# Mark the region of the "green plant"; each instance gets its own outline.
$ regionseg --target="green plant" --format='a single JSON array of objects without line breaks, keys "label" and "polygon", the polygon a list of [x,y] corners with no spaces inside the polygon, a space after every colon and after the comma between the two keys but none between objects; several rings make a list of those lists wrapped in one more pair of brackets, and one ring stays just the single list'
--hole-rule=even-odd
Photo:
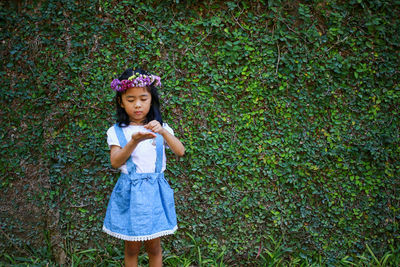
[{"label": "green plant", "polygon": [[283,237],[282,236],[279,240],[275,240],[272,236],[268,236],[268,237],[272,243],[270,247],[266,247],[262,250],[266,253],[261,253],[260,256],[261,257],[263,266],[272,266],[283,265],[287,265],[288,263],[285,259],[286,254],[292,250],[290,249],[285,248],[282,244]]},{"label": "green plant", "polygon": [[[118,264],[123,256],[118,241],[105,236],[101,231],[104,209],[119,173],[110,167],[105,131],[114,123],[114,96],[108,84],[126,67],[142,67],[162,76],[163,87],[160,93],[164,118],[187,147],[185,157],[177,160],[167,149],[168,163],[166,176],[175,191],[179,230],[163,247],[174,260],[187,264],[257,265],[262,259],[257,257],[261,236],[285,237],[263,253],[266,265],[271,261],[299,264],[384,264],[399,263],[398,254],[390,249],[399,242],[400,198],[399,55],[398,51],[400,18],[398,1],[226,1],[61,1],[37,1],[1,2],[0,82],[0,128],[0,170],[1,212],[0,254],[7,263],[20,257],[36,262],[59,258],[53,245],[65,246],[69,262],[88,262],[94,257],[99,264]],[[76,252],[97,248],[87,255]],[[375,257],[364,247],[367,242]]]}]

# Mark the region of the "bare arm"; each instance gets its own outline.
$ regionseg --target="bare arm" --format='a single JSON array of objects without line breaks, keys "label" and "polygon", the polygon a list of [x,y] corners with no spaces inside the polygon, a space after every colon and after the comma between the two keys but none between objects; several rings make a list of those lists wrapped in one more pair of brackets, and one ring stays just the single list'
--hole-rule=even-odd
[{"label": "bare arm", "polygon": [[173,135],[163,128],[159,122],[155,120],[154,120],[144,126],[145,128],[150,130],[156,133],[158,133],[162,135],[164,139],[167,143],[170,148],[175,154],[179,156],[183,156],[185,152],[185,149],[182,143]]},{"label": "bare arm", "polygon": [[127,143],[125,147],[121,148],[120,146],[114,145],[111,146],[110,157],[111,164],[113,168],[118,168],[124,164],[138,144],[140,142],[147,139],[151,139],[156,137],[157,136],[153,133],[149,132],[137,132],[132,135],[132,139]]}]

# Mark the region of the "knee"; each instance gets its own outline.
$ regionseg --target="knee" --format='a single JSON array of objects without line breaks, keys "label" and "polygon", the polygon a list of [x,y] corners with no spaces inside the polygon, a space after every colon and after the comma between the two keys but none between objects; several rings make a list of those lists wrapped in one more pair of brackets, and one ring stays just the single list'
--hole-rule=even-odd
[{"label": "knee", "polygon": [[125,255],[129,257],[135,257],[139,255],[140,251],[140,242],[125,242]]},{"label": "knee", "polygon": [[161,255],[162,253],[161,245],[159,241],[151,241],[151,240],[147,242],[146,241],[145,246],[146,252],[150,255]]}]

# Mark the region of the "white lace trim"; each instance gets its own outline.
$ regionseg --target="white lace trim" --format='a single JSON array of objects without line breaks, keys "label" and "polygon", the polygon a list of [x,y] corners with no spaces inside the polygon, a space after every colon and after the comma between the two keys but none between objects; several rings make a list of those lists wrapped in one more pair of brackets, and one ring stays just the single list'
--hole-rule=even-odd
[{"label": "white lace trim", "polygon": [[124,235],[117,233],[113,232],[108,229],[103,225],[103,226],[102,230],[108,234],[112,236],[123,240],[132,241],[145,241],[157,238],[163,236],[172,234],[179,228],[176,226],[171,230],[167,230],[156,233],[151,235],[141,236],[130,236]]}]

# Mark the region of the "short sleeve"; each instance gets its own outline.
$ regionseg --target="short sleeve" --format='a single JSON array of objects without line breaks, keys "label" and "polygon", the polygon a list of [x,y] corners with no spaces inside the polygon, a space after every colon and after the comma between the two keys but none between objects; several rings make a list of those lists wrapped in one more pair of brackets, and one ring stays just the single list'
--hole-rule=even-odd
[{"label": "short sleeve", "polygon": [[112,145],[115,145],[120,146],[120,144],[114,128],[114,125],[107,130],[107,142],[110,149]]},{"label": "short sleeve", "polygon": [[167,123],[163,123],[163,128],[169,132],[170,134],[174,135],[174,131],[173,130]]},{"label": "short sleeve", "polygon": [[[174,135],[174,131],[173,130],[167,123],[163,123],[163,128],[169,132],[170,134]],[[166,143],[164,139],[164,143],[165,147],[169,149],[169,147],[167,143]]]}]

